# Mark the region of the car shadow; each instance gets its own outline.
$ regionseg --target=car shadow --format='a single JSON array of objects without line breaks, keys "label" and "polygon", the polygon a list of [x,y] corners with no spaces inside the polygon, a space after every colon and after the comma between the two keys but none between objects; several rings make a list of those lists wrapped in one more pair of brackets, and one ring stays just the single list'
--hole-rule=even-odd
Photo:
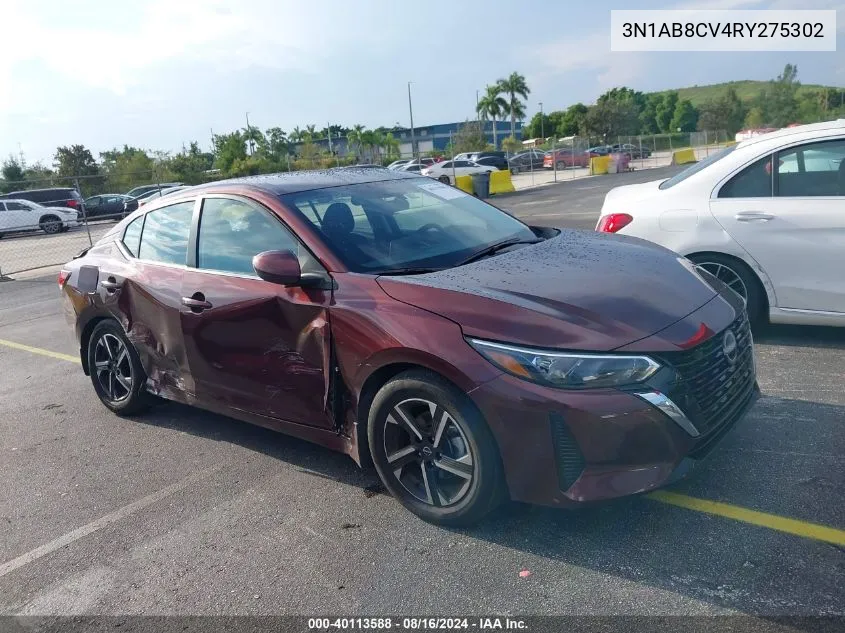
[{"label": "car shadow", "polygon": [[[725,608],[756,614],[808,614],[845,608],[845,598],[837,589],[843,581],[843,548],[668,505],[640,496],[568,510],[510,503],[477,527],[447,531],[526,553],[533,564],[558,577],[561,568],[548,567],[558,562]],[[735,429],[690,479],[672,487],[672,491],[772,512],[768,499],[782,495],[786,506],[779,513],[807,520],[806,489],[819,499],[816,503],[831,503],[830,495],[841,494],[839,488],[772,490],[784,484],[783,472],[794,468],[807,475],[801,462],[785,467],[784,462],[771,459],[770,452],[780,456],[801,455],[814,461],[821,446],[837,460],[826,476],[838,478],[845,446],[840,440],[814,437],[806,433],[785,434],[777,424],[787,425],[798,415],[820,415],[828,424],[845,419],[844,406],[775,399],[770,406],[785,411],[779,424],[767,410],[761,411],[749,427]],[[228,442],[290,464],[300,472],[356,488],[348,503],[355,504],[357,493],[366,498],[385,492],[373,468],[360,470],[350,458],[299,439],[179,404],[163,403],[137,422],[177,430],[219,442]],[[773,450],[755,438],[770,431]],[[757,451],[756,461],[740,454],[744,450]]]},{"label": "car shadow", "polygon": [[803,325],[790,325],[772,324],[765,327],[754,335],[755,343],[800,347],[809,347],[845,349],[845,327],[826,327]]}]

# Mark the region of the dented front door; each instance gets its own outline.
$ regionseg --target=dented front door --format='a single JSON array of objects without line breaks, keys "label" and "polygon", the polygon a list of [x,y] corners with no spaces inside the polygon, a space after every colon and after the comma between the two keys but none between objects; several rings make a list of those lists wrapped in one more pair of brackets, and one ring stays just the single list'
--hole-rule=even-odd
[{"label": "dented front door", "polygon": [[183,276],[181,319],[190,373],[195,385],[197,398],[210,404],[302,424],[324,427],[334,426],[326,408],[329,331],[327,311],[330,295],[328,291],[284,287],[255,278],[190,269]]}]

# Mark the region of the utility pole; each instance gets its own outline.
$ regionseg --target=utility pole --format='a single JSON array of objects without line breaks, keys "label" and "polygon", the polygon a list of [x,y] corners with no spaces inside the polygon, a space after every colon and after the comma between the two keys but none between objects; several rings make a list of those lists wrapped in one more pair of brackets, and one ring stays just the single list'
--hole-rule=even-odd
[{"label": "utility pole", "polygon": [[545,142],[544,127],[543,102],[539,102],[541,118],[541,136],[543,139],[544,144]]},{"label": "utility pole", "polygon": [[333,153],[332,148],[331,131],[331,127],[329,123],[327,123],[328,144],[328,148],[330,153]]},{"label": "utility pole", "polygon": [[249,154],[252,155],[253,151],[253,147],[251,135],[251,129],[248,116],[250,112],[246,112],[246,126],[248,138],[247,143],[249,150]]},{"label": "utility pole", "polygon": [[19,141],[18,146],[19,144],[19,150],[20,166],[22,170],[26,169],[26,166],[24,154],[22,147],[22,145]]},{"label": "utility pole", "polygon": [[412,158],[413,157],[419,158],[418,154],[416,151],[416,145],[414,128],[413,117],[412,105],[411,90],[411,83],[409,80],[408,85],[408,93],[409,109],[411,132]]},{"label": "utility pole", "polygon": [[210,128],[211,149],[212,156],[216,154],[216,150],[214,138],[213,128]]}]

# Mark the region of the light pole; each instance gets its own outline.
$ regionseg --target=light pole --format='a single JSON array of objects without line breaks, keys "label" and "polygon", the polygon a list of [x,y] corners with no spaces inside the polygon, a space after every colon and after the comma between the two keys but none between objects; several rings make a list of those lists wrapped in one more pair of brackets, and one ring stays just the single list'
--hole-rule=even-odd
[{"label": "light pole", "polygon": [[411,86],[412,82],[408,81],[408,93],[409,109],[411,132],[411,141],[412,157],[418,158],[416,150],[415,136],[413,118],[412,104],[411,91]]},{"label": "light pole", "polygon": [[251,134],[251,130],[248,116],[250,112],[246,112],[246,119],[247,139],[247,143],[249,150],[250,155],[252,155],[253,151]]},{"label": "light pole", "polygon": [[539,102],[541,118],[541,136],[543,139],[543,143],[545,143],[544,127],[543,102]]}]

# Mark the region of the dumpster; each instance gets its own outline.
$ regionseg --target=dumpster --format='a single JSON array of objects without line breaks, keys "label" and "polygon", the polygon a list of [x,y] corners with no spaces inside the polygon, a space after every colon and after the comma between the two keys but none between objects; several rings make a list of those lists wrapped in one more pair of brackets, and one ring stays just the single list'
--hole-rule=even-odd
[{"label": "dumpster", "polygon": [[475,196],[481,198],[489,198],[490,180],[490,172],[485,172],[481,173],[472,174],[473,191]]}]

